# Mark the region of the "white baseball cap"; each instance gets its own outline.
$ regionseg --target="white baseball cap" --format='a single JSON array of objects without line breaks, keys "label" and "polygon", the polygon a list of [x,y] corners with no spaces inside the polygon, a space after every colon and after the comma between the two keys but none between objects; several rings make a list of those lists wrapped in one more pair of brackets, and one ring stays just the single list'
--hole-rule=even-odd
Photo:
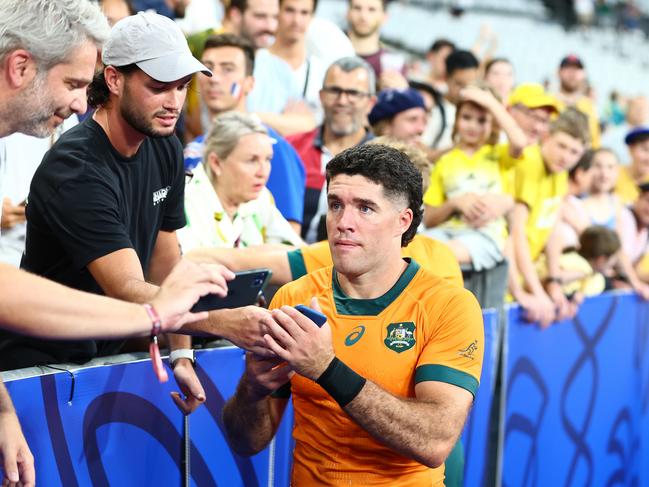
[{"label": "white baseball cap", "polygon": [[148,75],[159,82],[171,82],[179,80],[198,71],[212,77],[212,72],[196,59],[192,55],[182,31],[172,19],[152,12],[141,12],[136,15],[127,17],[117,22],[113,27],[109,37],[103,48],[102,55],[103,64],[118,67],[135,64]]}]

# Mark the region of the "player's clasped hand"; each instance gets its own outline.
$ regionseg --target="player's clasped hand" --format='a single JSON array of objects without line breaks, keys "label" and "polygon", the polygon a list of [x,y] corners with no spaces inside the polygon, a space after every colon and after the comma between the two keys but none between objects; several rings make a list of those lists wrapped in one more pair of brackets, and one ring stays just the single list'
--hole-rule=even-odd
[{"label": "player's clasped hand", "polygon": [[[284,306],[271,312],[275,322],[268,324],[268,332],[264,337],[267,346],[279,357],[287,362],[298,374],[316,381],[327,368],[335,356],[333,349],[331,328],[327,322],[320,328],[312,321],[294,308],[289,306]],[[318,302],[314,298],[310,306],[319,311]]]},{"label": "player's clasped hand", "polygon": [[245,384],[249,387],[250,398],[251,397],[258,401],[267,396],[288,382],[295,373],[283,359],[277,357],[271,358],[263,357],[247,351],[246,358]]}]

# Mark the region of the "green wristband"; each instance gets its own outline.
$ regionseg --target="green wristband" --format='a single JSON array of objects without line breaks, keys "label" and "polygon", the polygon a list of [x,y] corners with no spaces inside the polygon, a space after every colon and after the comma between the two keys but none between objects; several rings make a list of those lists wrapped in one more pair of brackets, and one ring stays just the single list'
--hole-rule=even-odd
[{"label": "green wristband", "polygon": [[366,382],[365,378],[361,376],[336,357],[334,358],[327,368],[316,381],[339,405],[343,408],[359,394]]}]

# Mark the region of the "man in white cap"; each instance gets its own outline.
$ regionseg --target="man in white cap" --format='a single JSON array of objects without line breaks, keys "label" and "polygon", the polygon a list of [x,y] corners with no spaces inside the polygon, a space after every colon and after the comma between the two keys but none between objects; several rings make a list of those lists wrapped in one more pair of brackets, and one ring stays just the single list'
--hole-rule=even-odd
[{"label": "man in white cap", "polygon": [[[200,71],[210,75],[210,71],[192,56],[182,33],[172,20],[154,13],[141,13],[121,20],[115,25],[104,47],[102,57],[105,67],[94,79],[89,90],[89,100],[97,109],[93,116],[61,137],[44,159],[33,179],[27,210],[27,244],[22,264],[25,269],[71,287],[139,303],[147,303],[158,290],[158,286],[181,258],[175,231],[185,225],[184,206],[184,178],[182,146],[174,134],[175,125],[185,98],[187,86],[193,74]],[[119,342],[82,341],[48,342],[15,335],[5,335],[0,343],[0,369],[23,367],[46,363],[74,362],[83,363],[97,356],[115,353],[121,346]],[[196,326],[227,338],[241,346],[254,349],[254,343],[261,340],[261,320],[268,317],[268,311],[254,308],[249,311],[221,311],[218,324],[205,320]],[[189,337],[173,335],[169,337],[177,381],[189,399],[184,400],[177,393],[174,398],[183,411],[190,412],[204,400],[204,392],[193,371]]]}]

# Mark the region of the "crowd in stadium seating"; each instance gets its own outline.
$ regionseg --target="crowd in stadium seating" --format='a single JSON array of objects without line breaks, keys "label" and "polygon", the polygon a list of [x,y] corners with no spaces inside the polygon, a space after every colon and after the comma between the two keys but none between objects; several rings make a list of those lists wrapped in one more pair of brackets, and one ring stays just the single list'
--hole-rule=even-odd
[{"label": "crowd in stadium seating", "polygon": [[[185,191],[190,225],[180,233],[184,251],[200,255],[196,247],[241,247],[281,243],[296,247],[324,239],[324,168],[333,155],[378,136],[388,136],[422,150],[428,159],[431,185],[425,196],[426,212],[421,233],[448,243],[466,274],[486,272],[506,259],[510,266],[507,298],[521,302],[532,320],[547,323],[574,315],[584,295],[628,286],[649,298],[649,268],[645,254],[647,231],[640,210],[649,175],[649,107],[646,97],[613,95],[606,116],[599,116],[587,84],[586,68],[577,54],[567,54],[557,69],[559,91],[549,92],[534,80],[514,79],[514,65],[490,52],[481,58],[446,39],[435,40],[426,58],[430,71],[409,72],[406,56],[381,44],[379,31],[386,18],[385,4],[379,0],[351,0],[349,4],[345,31],[315,16],[316,0],[235,0],[223,6],[220,23],[197,30],[195,18],[211,15],[209,2],[157,1],[104,0],[100,3],[111,24],[140,9],[154,9],[171,17],[192,17],[183,20],[192,53],[214,72],[213,78],[198,73],[192,81],[177,134],[185,146],[185,167],[193,176]],[[8,165],[12,189],[3,200],[1,259],[18,266],[24,245],[26,199],[31,178],[47,148],[77,119],[73,117],[45,143],[17,133],[7,139],[7,158],[21,158],[22,165]],[[240,146],[250,150],[238,158],[268,158],[268,165],[258,171],[231,168],[226,159]],[[263,133],[269,136],[273,146],[258,154],[247,140]],[[593,264],[580,255],[583,239],[598,257],[608,256],[606,265]],[[222,130],[209,130],[216,124],[232,131],[233,141],[218,140]],[[619,239],[619,250],[601,249],[601,239]],[[251,114],[249,118],[226,115],[232,111]],[[583,232],[593,226],[602,227],[596,232]]]},{"label": "crowd in stadium seating", "polygon": [[[104,0],[99,2],[112,25],[141,9],[154,9],[173,18],[187,16],[184,24],[191,51],[213,74],[195,73],[175,132],[184,147],[185,172],[184,209],[188,224],[177,233],[183,253],[198,262],[220,262],[236,269],[270,267],[278,285],[302,275],[326,236],[325,217],[328,208],[324,170],[331,159],[347,149],[371,142],[378,136],[389,145],[405,148],[424,176],[424,214],[417,242],[432,239],[445,244],[443,255],[455,257],[468,284],[472,276],[489,276],[504,263],[509,267],[500,302],[518,301],[530,320],[545,326],[575,316],[584,297],[627,287],[649,300],[649,103],[645,96],[612,96],[606,115],[600,116],[587,79],[587,68],[577,53],[566,53],[557,69],[559,89],[553,92],[532,79],[514,79],[515,65],[491,52],[485,56],[445,39],[437,39],[427,54],[428,72],[410,71],[406,55],[381,44],[380,30],[387,17],[383,0],[349,0],[346,26],[342,29],[315,16],[317,0],[231,0],[223,5],[217,25],[202,25],[200,4],[210,16],[213,6],[202,0],[176,0]],[[93,107],[85,115],[73,116],[47,140],[16,134],[5,137],[8,190],[2,203],[1,261],[19,266],[27,237],[39,238],[39,221],[26,218],[28,195],[33,208],[48,195],[29,185],[43,157],[63,132],[93,114]],[[422,267],[443,267],[438,251],[420,254]],[[32,241],[22,265],[35,271],[39,245]],[[6,343],[2,369],[13,369]],[[82,357],[86,360],[101,352],[97,348]],[[79,358],[64,352],[61,361]],[[24,366],[43,364],[36,357]],[[324,266],[332,257],[325,257],[315,265]],[[476,293],[483,305],[487,298]]]}]

